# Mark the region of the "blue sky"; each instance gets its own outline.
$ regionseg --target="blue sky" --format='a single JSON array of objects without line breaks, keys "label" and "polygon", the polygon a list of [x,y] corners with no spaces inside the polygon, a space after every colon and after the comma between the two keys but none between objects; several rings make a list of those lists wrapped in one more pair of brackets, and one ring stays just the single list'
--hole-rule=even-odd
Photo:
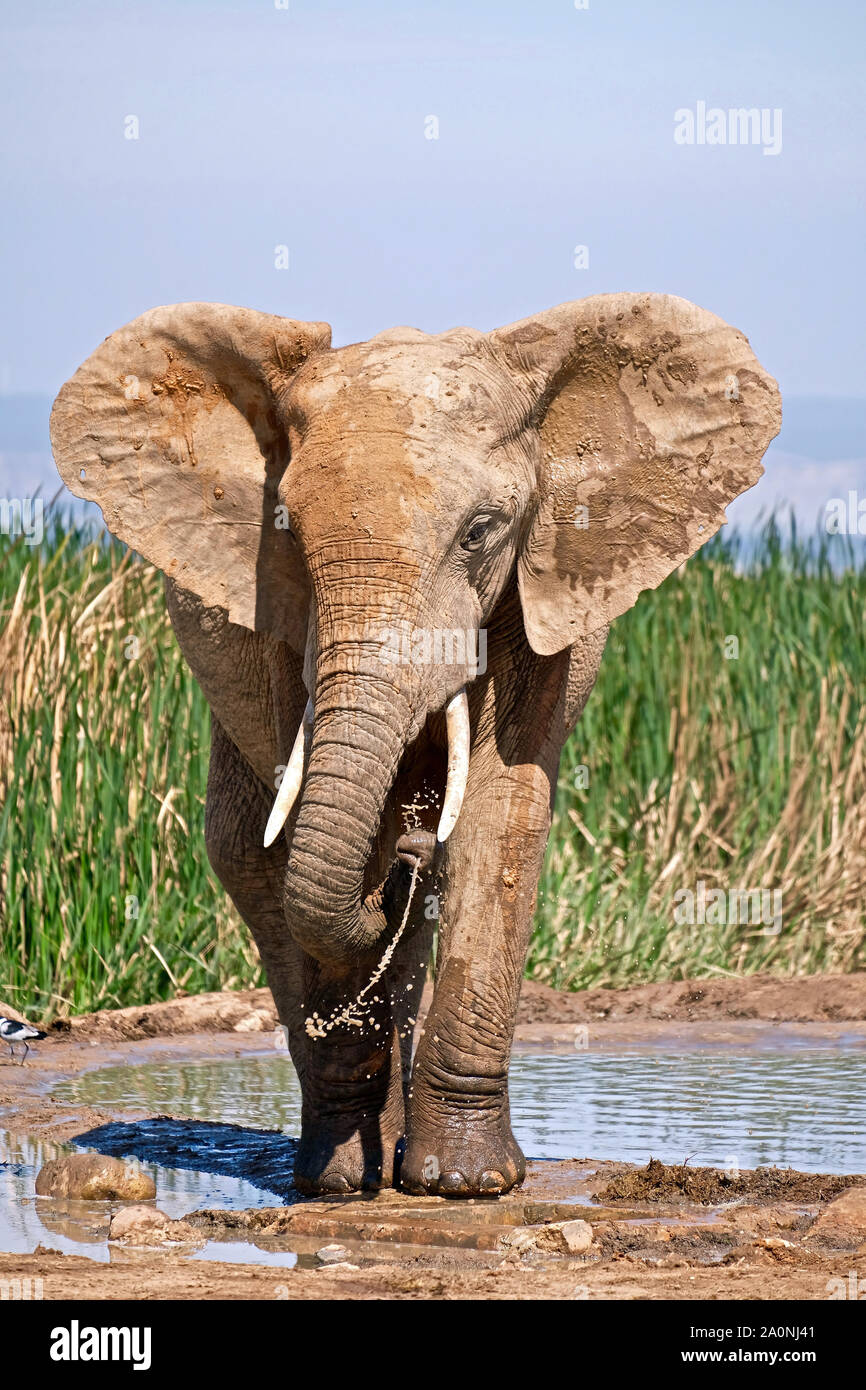
[{"label": "blue sky", "polygon": [[[436,332],[460,322],[488,329],[566,300],[618,289],[664,290],[691,298],[742,328],[788,398],[839,398],[846,425],[828,460],[783,432],[767,491],[796,489],[797,462],[819,464],[818,489],[831,466],[864,485],[864,389],[863,212],[866,21],[861,3],[733,0],[723,4],[590,0],[586,11],[565,0],[414,3],[246,0],[19,2],[4,7],[0,92],[7,213],[0,234],[5,269],[0,332],[0,397],[50,396],[104,335],[154,304],[193,299],[224,301],[333,323],[337,343],[363,338],[399,322]],[[677,145],[673,113],[706,106],[781,109],[782,149],[775,157],[755,145]],[[0,424],[0,487],[40,470],[41,441],[13,449]],[[275,269],[275,246],[289,247],[289,270]],[[589,269],[574,268],[576,245],[589,247]],[[430,115],[439,119],[439,139],[424,138]],[[124,138],[128,116],[138,119],[139,139]]]}]

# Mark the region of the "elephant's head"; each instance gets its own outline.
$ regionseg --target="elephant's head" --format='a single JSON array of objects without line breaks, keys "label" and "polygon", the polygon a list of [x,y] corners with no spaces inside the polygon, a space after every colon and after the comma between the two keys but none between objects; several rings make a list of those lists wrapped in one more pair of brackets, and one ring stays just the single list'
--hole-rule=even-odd
[{"label": "elephant's head", "polygon": [[[154,309],[107,339],[59,393],[51,421],[58,469],[73,492],[100,504],[109,529],[206,604],[225,608],[233,622],[274,635],[303,655],[310,705],[275,806],[267,838],[279,835],[294,796],[301,792],[286,872],[289,924],[307,950],[325,960],[348,961],[370,949],[385,926],[380,896],[365,883],[365,867],[401,757],[432,715],[446,709],[452,746],[438,839],[446,839],[459,811],[470,753],[464,686],[473,674],[474,639],[516,577],[527,641],[537,654],[549,657],[623,613],[644,589],[656,586],[719,528],[729,501],[758,481],[761,457],[780,425],[779,393],[739,332],[685,300],[663,295],[617,294],[570,303],[489,334],[459,328],[434,337],[403,327],[364,343],[331,350],[328,328],[223,305],[191,304]],[[411,658],[433,634],[460,634],[446,661]]]}]

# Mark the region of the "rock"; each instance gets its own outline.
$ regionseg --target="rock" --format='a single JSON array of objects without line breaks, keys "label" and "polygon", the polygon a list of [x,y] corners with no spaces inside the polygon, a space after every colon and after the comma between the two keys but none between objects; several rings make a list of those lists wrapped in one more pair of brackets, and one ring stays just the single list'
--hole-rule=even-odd
[{"label": "rock", "polygon": [[561,1233],[569,1252],[574,1254],[587,1252],[593,1244],[594,1234],[591,1225],[583,1220],[573,1220],[562,1223],[560,1227]]},{"label": "rock", "polygon": [[93,1153],[81,1153],[64,1156],[50,1161],[44,1165],[37,1176],[35,1187],[37,1195],[87,1200],[118,1200],[138,1202],[156,1197],[154,1180],[146,1173],[120,1159]]},{"label": "rock", "polygon": [[243,1016],[233,1026],[232,1032],[255,1032],[274,1031],[274,1018],[273,1013],[259,1008]]},{"label": "rock", "polygon": [[770,1265],[776,1262],[770,1250],[759,1244],[742,1243],[733,1247],[724,1254],[721,1260],[722,1265],[727,1266],[747,1264],[748,1265]]},{"label": "rock", "polygon": [[587,1252],[593,1244],[594,1234],[590,1224],[581,1219],[563,1222],[555,1222],[540,1226],[519,1227],[503,1238],[503,1243],[511,1249],[521,1252],[531,1250],[553,1253],[580,1254]]},{"label": "rock", "polygon": [[856,1248],[866,1240],[866,1186],[856,1186],[848,1189],[831,1201],[808,1230],[809,1241],[818,1236],[821,1243]]},{"label": "rock", "polygon": [[108,1237],[109,1241],[122,1242],[133,1245],[157,1245],[172,1242],[202,1244],[204,1238],[193,1227],[183,1220],[174,1220],[156,1208],[143,1205],[131,1205],[116,1213],[111,1219]]},{"label": "rock", "polygon": [[738,1232],[754,1236],[769,1235],[780,1230],[789,1230],[802,1224],[803,1220],[802,1214],[795,1208],[786,1208],[780,1205],[772,1205],[758,1208],[737,1207],[727,1212],[725,1218]]},{"label": "rock", "polygon": [[346,1247],[338,1244],[330,1244],[317,1250],[317,1257],[323,1264],[332,1265],[344,1263],[348,1260],[350,1253]]}]

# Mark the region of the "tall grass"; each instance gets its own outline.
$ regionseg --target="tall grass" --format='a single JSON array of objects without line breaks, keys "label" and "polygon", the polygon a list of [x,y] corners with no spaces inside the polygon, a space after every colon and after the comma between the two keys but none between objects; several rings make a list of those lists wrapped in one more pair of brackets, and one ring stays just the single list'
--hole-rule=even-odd
[{"label": "tall grass", "polygon": [[[529,973],[556,985],[570,988],[714,974],[844,972],[866,968],[866,565],[845,537],[800,539],[794,529],[784,545],[772,521],[755,548],[721,535],[614,625],[596,689],[562,759],[554,828],[544,874]],[[782,926],[775,935],[766,923],[676,924],[676,894],[699,883],[726,892],[761,888],[781,892]]]},{"label": "tall grass", "polygon": [[45,1015],[168,998],[176,992],[239,986],[259,978],[255,950],[208,866],[202,836],[209,739],[208,708],[182,661],[165,614],[160,576],[120,548],[55,522],[40,551],[3,541],[0,622],[0,999]]},{"label": "tall grass", "polygon": [[[779,973],[863,968],[866,907],[866,637],[866,568],[851,555],[841,566],[835,548],[842,540],[782,543],[772,524],[749,556],[733,541],[716,540],[615,624],[596,689],[563,758],[555,821],[541,889],[529,973],[566,988],[767,969]],[[166,998],[175,994],[261,982],[255,950],[207,865],[202,832],[208,749],[208,707],[180,657],[165,614],[160,576],[115,545],[55,519],[40,549],[0,538],[0,999],[43,1016]],[[776,936],[758,926],[676,925],[673,895],[703,879],[711,887],[782,889],[784,926]]]}]

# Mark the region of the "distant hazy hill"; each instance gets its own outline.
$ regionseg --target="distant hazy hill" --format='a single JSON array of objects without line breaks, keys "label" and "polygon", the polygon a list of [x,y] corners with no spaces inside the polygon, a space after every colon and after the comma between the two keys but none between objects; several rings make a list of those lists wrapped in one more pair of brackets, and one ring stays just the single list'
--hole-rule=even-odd
[{"label": "distant hazy hill", "polygon": [[847,397],[783,397],[783,427],[776,445],[787,452],[816,460],[833,460],[860,459],[866,457],[866,400]]}]

